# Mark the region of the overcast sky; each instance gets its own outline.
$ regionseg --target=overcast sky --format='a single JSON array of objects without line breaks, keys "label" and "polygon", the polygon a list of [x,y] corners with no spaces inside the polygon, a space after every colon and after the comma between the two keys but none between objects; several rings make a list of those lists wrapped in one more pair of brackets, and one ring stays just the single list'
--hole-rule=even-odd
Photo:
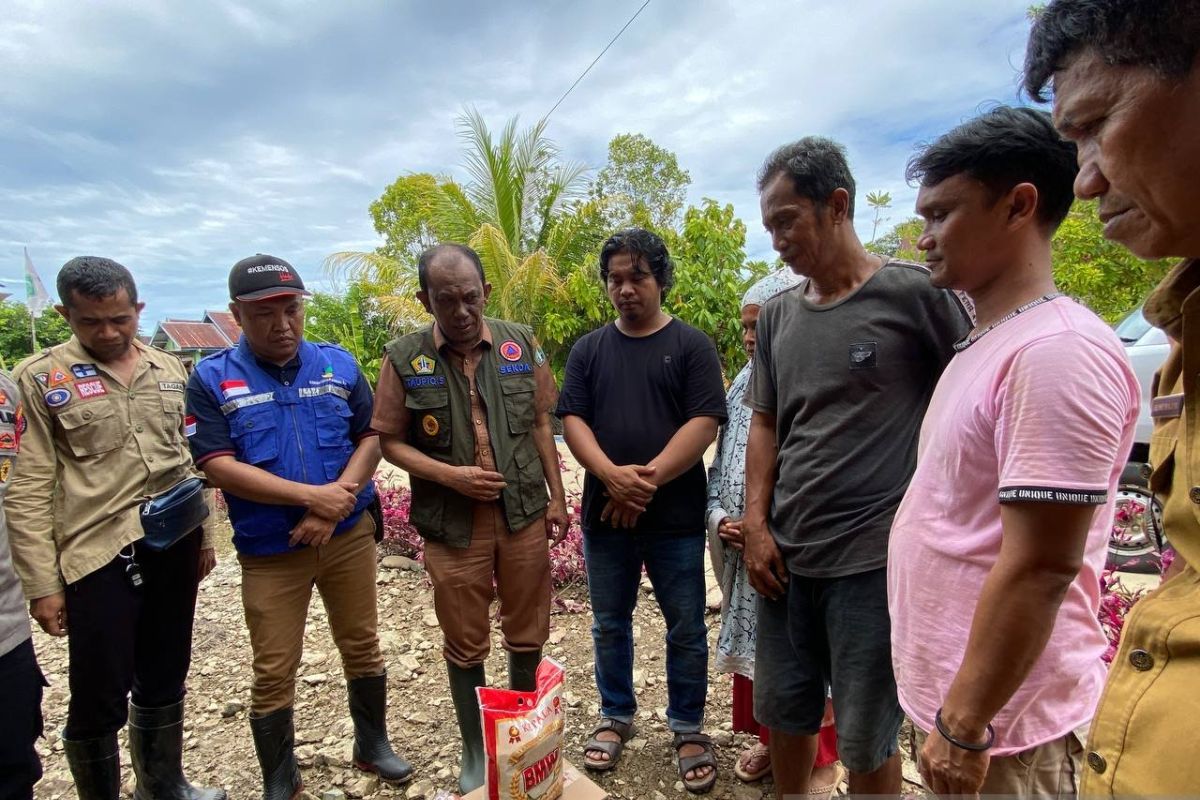
[{"label": "overcast sky", "polygon": [[[164,317],[191,317],[225,305],[227,269],[241,257],[262,251],[289,259],[311,284],[326,288],[320,262],[332,251],[373,248],[378,242],[366,208],[397,175],[414,170],[462,175],[454,121],[465,106],[476,106],[494,128],[515,114],[528,124],[545,114],[643,1],[569,2],[562,0],[401,2],[397,0],[313,2],[0,0],[0,276],[20,299],[23,246],[51,292],[58,267],[82,253],[114,257],[132,269],[146,302],[145,330]],[[759,220],[753,176],[767,151],[808,133],[829,135],[847,144],[858,185],[857,228],[870,235],[869,190],[890,190],[892,224],[910,215],[915,192],[903,183],[903,167],[914,146],[996,102],[1018,102],[1018,73],[1025,47],[1027,0],[883,0],[654,0],[551,117],[549,133],[568,157],[599,168],[614,134],[637,131],[676,153],[693,178],[688,201],[709,197],[734,204],[749,229],[747,248],[752,257],[774,257]]]}]

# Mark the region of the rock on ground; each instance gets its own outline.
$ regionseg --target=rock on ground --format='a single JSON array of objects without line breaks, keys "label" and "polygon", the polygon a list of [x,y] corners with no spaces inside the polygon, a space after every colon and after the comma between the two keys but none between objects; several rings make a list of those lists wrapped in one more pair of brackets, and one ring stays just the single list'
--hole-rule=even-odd
[{"label": "rock on ground", "polygon": [[[423,572],[399,566],[390,570],[393,580],[379,587],[379,633],[389,671],[389,728],[395,748],[413,763],[417,774],[407,787],[391,787],[351,766],[353,729],[348,715],[345,682],[322,603],[314,591],[296,690],[295,719],[307,795],[322,800],[362,800],[452,796],[457,793],[458,734],[442,661],[440,630],[430,625],[432,594]],[[195,625],[192,667],[186,700],[185,767],[190,780],[201,786],[223,786],[232,798],[247,800],[261,796],[261,781],[247,720],[250,701],[251,653],[241,605],[239,567],[227,544],[216,569],[201,586]],[[665,630],[653,596],[645,596],[635,612],[640,732],[614,771],[590,776],[615,798],[685,797],[671,758],[670,735],[663,720],[667,703],[664,661]],[[567,722],[564,756],[581,765],[583,745],[596,723],[599,699],[594,682],[589,613],[554,615],[546,654],[563,663],[567,671]],[[75,794],[60,742],[68,698],[66,640],[35,633],[37,655],[49,682],[44,703],[46,737],[38,743],[46,774],[35,790],[37,800],[74,800]],[[748,738],[743,734],[720,734],[716,750],[721,777],[708,797],[721,800],[773,797],[770,780],[747,787],[735,778],[732,765]],[[709,732],[729,731],[731,677],[710,672],[707,717]],[[487,667],[492,685],[506,684],[506,665],[497,629]],[[125,731],[120,734],[125,797],[133,790]],[[567,588],[563,597],[586,604],[586,588]],[[710,650],[715,652],[718,617],[708,615]]]}]

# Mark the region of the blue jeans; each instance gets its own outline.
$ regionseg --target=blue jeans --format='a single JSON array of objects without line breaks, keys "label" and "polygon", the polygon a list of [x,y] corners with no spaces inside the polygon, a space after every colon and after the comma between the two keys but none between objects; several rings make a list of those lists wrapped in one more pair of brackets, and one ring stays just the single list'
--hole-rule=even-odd
[{"label": "blue jeans", "polygon": [[699,732],[702,723],[707,689],[708,643],[705,623],[704,534],[681,536],[662,536],[641,532],[616,531],[593,534],[585,531],[583,541],[590,599],[594,618],[592,631],[595,653],[595,678],[601,698],[601,715],[625,722],[631,721],[637,709],[632,677],[633,663],[632,615],[637,603],[642,566],[646,568],[666,624],[666,673],[668,688],[668,720],[670,729],[676,733]]}]

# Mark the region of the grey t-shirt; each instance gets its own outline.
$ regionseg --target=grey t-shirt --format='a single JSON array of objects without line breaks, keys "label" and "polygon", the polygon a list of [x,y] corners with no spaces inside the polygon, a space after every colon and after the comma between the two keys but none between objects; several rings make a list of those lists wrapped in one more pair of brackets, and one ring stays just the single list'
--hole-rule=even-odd
[{"label": "grey t-shirt", "polygon": [[821,307],[805,299],[806,282],[765,303],[759,315],[753,373],[745,402],[752,410],[777,416],[777,473],[769,524],[790,572],[803,577],[826,578],[854,575],[886,566],[889,527],[914,470],[921,422],[939,376],[953,354],[953,344],[968,334],[972,323],[954,293],[932,287],[925,267],[891,260],[848,297]]}]

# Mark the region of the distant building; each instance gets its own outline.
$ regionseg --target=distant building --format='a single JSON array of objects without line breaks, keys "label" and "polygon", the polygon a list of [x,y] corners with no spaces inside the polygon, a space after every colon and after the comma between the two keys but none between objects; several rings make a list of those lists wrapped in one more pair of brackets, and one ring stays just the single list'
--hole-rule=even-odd
[{"label": "distant building", "polygon": [[206,311],[201,321],[179,320],[170,319],[159,322],[150,340],[151,345],[170,352],[176,352],[188,365],[193,365],[204,357],[235,346],[241,334],[241,329],[229,311]]}]

